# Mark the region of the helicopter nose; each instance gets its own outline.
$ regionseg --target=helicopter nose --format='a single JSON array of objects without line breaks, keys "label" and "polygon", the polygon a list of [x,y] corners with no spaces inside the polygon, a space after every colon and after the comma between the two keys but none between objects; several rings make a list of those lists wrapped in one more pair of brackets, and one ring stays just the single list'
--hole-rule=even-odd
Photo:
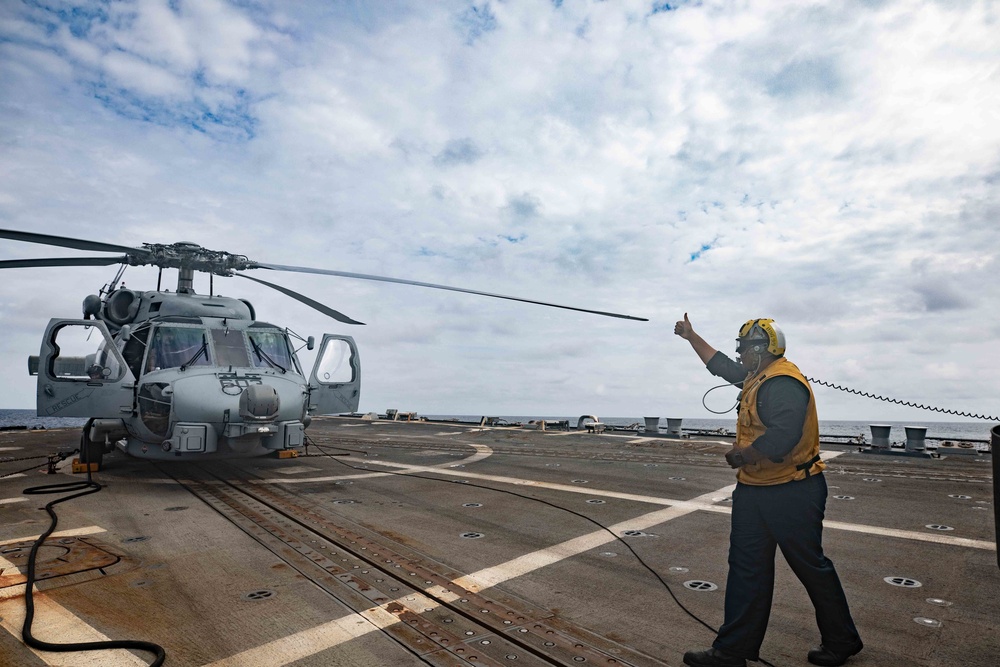
[{"label": "helicopter nose", "polygon": [[240,396],[239,407],[240,414],[244,421],[268,421],[276,418],[280,408],[280,398],[274,387],[264,384],[255,384],[246,387]]}]

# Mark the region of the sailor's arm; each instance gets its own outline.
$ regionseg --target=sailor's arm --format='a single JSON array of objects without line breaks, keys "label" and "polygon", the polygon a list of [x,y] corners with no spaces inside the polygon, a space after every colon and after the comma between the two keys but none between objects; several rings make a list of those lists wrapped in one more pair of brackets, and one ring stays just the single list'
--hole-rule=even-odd
[{"label": "sailor's arm", "polygon": [[687,340],[703,362],[707,365],[709,361],[715,354],[718,351],[709,344],[698,334],[694,330],[685,312],[683,320],[676,322],[674,332],[677,335]]}]

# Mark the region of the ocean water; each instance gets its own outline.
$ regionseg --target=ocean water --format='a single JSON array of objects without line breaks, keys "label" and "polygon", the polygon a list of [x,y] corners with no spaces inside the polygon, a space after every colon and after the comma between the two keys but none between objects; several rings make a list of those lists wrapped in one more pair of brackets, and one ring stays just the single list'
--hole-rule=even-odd
[{"label": "ocean water", "polygon": [[[906,440],[904,427],[918,425],[927,427],[926,438],[930,440],[975,441],[979,449],[987,449],[990,438],[990,431],[995,424],[987,422],[931,422],[918,423],[912,422],[878,422],[892,426],[889,438],[890,442],[901,444]],[[47,429],[82,427],[86,420],[81,418],[67,418],[37,417],[34,410],[0,410],[0,427],[21,426],[32,428],[40,426]],[[863,435],[867,442],[871,441],[870,422],[858,421],[827,421],[820,421],[820,431],[822,436],[847,438]],[[735,431],[735,419],[688,419],[682,421],[681,429]],[[580,416],[503,416],[498,417],[512,423],[527,423],[533,420],[559,421],[567,419],[574,428]],[[644,425],[643,417],[601,417],[601,421],[612,426]],[[440,420],[453,419],[469,422],[479,422],[481,415],[421,415],[428,418]],[[665,427],[667,423],[665,418],[660,420],[660,426]]]},{"label": "ocean water", "polygon": [[[978,449],[988,449],[991,429],[997,424],[986,422],[897,422],[883,421],[878,423],[892,426],[889,439],[892,444],[904,444],[906,439],[905,426],[922,426],[927,428],[926,436],[927,440],[974,441]],[[820,435],[831,438],[864,436],[866,442],[871,443],[871,422],[820,420]],[[735,419],[685,419],[681,423],[681,429],[735,432]],[[526,424],[530,421],[542,419],[548,421],[568,420],[574,428],[581,416],[497,416],[509,422]],[[600,417],[600,422],[615,426],[644,425],[643,417]],[[430,419],[454,419],[478,422],[482,416],[442,415],[422,415]],[[661,418],[659,425],[664,428],[668,425],[666,418]]]},{"label": "ocean water", "polygon": [[30,428],[43,427],[47,429],[60,428],[69,428],[82,427],[87,419],[79,418],[66,418],[40,417],[36,416],[35,410],[0,410],[0,427],[23,426]]}]

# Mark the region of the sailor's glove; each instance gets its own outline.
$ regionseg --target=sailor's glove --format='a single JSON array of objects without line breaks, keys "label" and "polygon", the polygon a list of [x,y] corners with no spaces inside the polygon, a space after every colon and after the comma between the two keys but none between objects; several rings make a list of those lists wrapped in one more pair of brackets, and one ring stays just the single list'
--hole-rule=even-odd
[{"label": "sailor's glove", "polygon": [[741,449],[734,446],[725,456],[727,463],[734,469],[755,463],[766,457],[752,446],[746,447]]}]

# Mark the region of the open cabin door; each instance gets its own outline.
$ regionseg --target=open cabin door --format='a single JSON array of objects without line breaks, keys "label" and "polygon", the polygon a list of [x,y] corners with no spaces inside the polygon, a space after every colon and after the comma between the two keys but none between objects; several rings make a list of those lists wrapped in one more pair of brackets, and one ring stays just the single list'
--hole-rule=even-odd
[{"label": "open cabin door", "polygon": [[37,360],[29,358],[29,372],[38,375],[37,388],[37,412],[38,416],[101,418],[126,418],[133,411],[133,393],[135,379],[115,345],[105,323],[99,320],[78,320],[52,319],[47,326]]},{"label": "open cabin door", "polygon": [[360,360],[355,342],[352,337],[324,334],[309,381],[310,396],[308,410],[310,414],[336,414],[356,412],[359,404],[361,375]]}]

